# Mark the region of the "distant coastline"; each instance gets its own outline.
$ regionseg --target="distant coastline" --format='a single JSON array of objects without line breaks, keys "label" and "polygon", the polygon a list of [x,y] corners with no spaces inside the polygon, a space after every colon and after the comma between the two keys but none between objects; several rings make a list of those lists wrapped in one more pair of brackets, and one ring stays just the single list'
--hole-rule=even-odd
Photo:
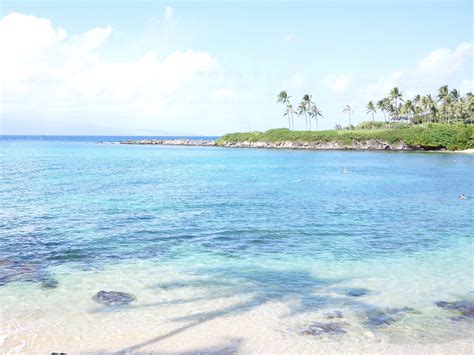
[{"label": "distant coastline", "polygon": [[208,139],[141,139],[120,141],[119,144],[157,145],[194,146],[240,148],[281,149],[325,150],[402,151],[449,151],[473,154],[474,150],[474,128],[470,125],[454,126],[434,125],[428,128],[410,128],[391,130],[327,131],[291,131],[287,129],[274,129],[263,132],[235,133],[225,135],[216,140]]}]

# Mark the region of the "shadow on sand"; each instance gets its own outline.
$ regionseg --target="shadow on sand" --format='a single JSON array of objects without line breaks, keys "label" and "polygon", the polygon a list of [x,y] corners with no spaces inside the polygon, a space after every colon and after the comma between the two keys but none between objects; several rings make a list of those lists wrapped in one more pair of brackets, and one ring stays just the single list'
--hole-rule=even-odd
[{"label": "shadow on sand", "polygon": [[[189,315],[171,318],[170,322],[188,322],[187,324],[167,333],[130,346],[119,351],[119,353],[127,353],[134,352],[212,320],[229,315],[236,315],[244,313],[270,302],[292,300],[288,316],[300,313],[320,310],[349,304],[364,306],[361,300],[352,299],[342,294],[335,296],[325,294],[326,288],[342,283],[345,279],[319,279],[307,270],[280,270],[264,268],[252,267],[239,269],[225,268],[208,268],[200,270],[199,275],[204,275],[207,279],[196,279],[157,284],[153,288],[170,290],[185,287],[196,287],[210,290],[207,294],[191,298],[184,298],[163,302],[159,302],[114,309],[103,307],[96,309],[95,312],[112,312],[131,309],[154,307],[163,307],[185,303],[197,302],[203,300],[214,300],[232,297],[241,298],[245,300],[229,306],[210,311],[197,312]],[[233,351],[221,351],[221,353],[228,353]],[[205,350],[201,351],[205,353],[209,353]]]}]

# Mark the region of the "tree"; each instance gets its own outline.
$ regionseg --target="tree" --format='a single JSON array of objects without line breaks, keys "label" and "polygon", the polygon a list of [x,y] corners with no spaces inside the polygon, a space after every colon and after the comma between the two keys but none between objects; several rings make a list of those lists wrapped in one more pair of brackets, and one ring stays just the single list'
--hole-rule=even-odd
[{"label": "tree", "polygon": [[413,123],[413,115],[415,111],[415,107],[412,101],[413,100],[407,100],[403,106],[402,107],[403,112],[406,116],[406,117],[410,124]]},{"label": "tree", "polygon": [[[459,120],[459,113],[460,109],[459,108],[460,104],[463,105],[460,102],[461,97],[460,93],[457,89],[453,89],[449,94],[451,100],[453,105],[452,112],[453,110],[453,115],[455,116],[456,120],[456,124],[458,124]],[[462,112],[462,107],[461,110]]]},{"label": "tree", "polygon": [[352,129],[351,119],[351,115],[353,112],[353,110],[351,106],[350,105],[346,105],[343,110],[344,113],[348,113],[349,119],[349,129]]},{"label": "tree", "polygon": [[[283,90],[278,94],[277,99],[277,103],[281,103],[286,106],[286,108],[284,112],[284,116],[288,116],[289,128],[290,129],[292,129],[293,111],[291,109],[291,113],[289,113],[288,107],[291,106],[290,101],[291,96],[289,96],[286,90]],[[291,122],[290,120],[291,118]]]},{"label": "tree", "polygon": [[421,119],[421,123],[423,123],[423,117],[422,112],[423,114],[422,103],[422,98],[419,94],[415,96],[413,100],[414,108],[414,114],[417,118],[417,120]]},{"label": "tree", "polygon": [[297,109],[297,113],[299,117],[300,116],[304,115],[305,119],[305,126],[307,131],[307,113],[306,104],[302,101],[301,101]]},{"label": "tree", "polygon": [[440,104],[441,110],[439,110],[443,113],[443,117],[446,122],[447,119],[449,124],[449,119],[447,114],[449,101],[449,90],[447,85],[443,85],[445,86],[441,86],[438,90],[438,101]]},{"label": "tree", "polygon": [[[307,94],[305,94],[302,99],[298,107],[298,115],[304,115],[305,118],[306,130],[308,130],[308,113],[312,104],[314,104],[311,99],[311,95]],[[310,122],[310,131],[311,129],[311,120]]]},{"label": "tree", "polygon": [[382,99],[377,102],[377,108],[382,111],[382,112],[384,116],[384,121],[386,125],[387,123],[386,113],[388,108],[388,107],[386,99]]},{"label": "tree", "polygon": [[285,105],[287,105],[289,102],[290,97],[287,92],[286,90],[283,90],[278,94],[277,99],[277,103],[281,103]]},{"label": "tree", "polygon": [[[305,94],[302,99],[306,106],[306,112],[308,112],[311,110],[311,106],[315,104],[314,103],[312,100],[312,96],[308,94]],[[311,132],[311,117],[309,120],[309,129]]]},{"label": "tree", "polygon": [[395,100],[395,118],[398,119],[398,112],[399,108],[398,103],[399,100],[402,101],[402,94],[399,90],[398,87],[394,87],[390,92],[390,96],[389,96],[392,101]]},{"label": "tree", "polygon": [[[293,116],[294,110],[292,105],[290,104],[289,103],[286,107],[284,114],[284,116],[287,116],[288,118],[289,126],[290,130],[293,129]],[[291,118],[291,122],[290,120]]]},{"label": "tree", "polygon": [[369,101],[367,105],[367,109],[366,113],[368,114],[371,113],[372,115],[372,123],[373,121],[372,129],[375,129],[375,120],[374,115],[376,112],[376,108],[373,102],[371,101]]},{"label": "tree", "polygon": [[318,107],[316,105],[312,105],[310,111],[309,110],[310,120],[312,119],[310,118],[314,118],[316,123],[316,130],[318,130],[318,117],[323,117],[322,115],[322,111],[320,111]]},{"label": "tree", "polygon": [[430,94],[426,96],[427,104],[428,116],[430,117],[430,121],[435,121],[436,117],[438,114],[438,109],[435,101]]}]

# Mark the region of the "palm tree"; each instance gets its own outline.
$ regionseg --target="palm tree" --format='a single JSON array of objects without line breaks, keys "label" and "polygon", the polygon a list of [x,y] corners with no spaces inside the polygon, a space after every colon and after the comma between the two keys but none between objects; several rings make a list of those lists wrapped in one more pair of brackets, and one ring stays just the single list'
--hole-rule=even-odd
[{"label": "palm tree", "polygon": [[[311,107],[314,103],[311,98],[312,96],[308,94],[305,94],[302,99],[305,103],[306,107],[306,112],[310,112],[311,108]],[[309,129],[311,132],[311,117],[309,120]]]},{"label": "palm tree", "polygon": [[277,99],[277,103],[281,103],[285,105],[287,105],[289,102],[290,97],[287,92],[286,90],[283,90],[278,94]]},{"label": "palm tree", "polygon": [[394,87],[390,92],[390,98],[392,101],[395,100],[395,118],[398,118],[398,111],[399,107],[398,104],[398,100],[402,101],[402,94],[399,90],[398,87]]},{"label": "palm tree", "polygon": [[[292,117],[292,110],[290,114],[288,110],[288,106],[291,106],[290,101],[291,96],[289,96],[286,90],[283,90],[278,94],[277,99],[277,103],[281,103],[286,106],[284,116],[288,116],[289,128],[289,129],[293,128],[291,127]],[[291,122],[290,120],[291,117]]]},{"label": "palm tree", "polygon": [[343,110],[344,113],[348,113],[349,119],[349,129],[352,129],[351,119],[351,115],[353,112],[353,110],[351,106],[350,105],[346,105]]},{"label": "palm tree", "polygon": [[412,101],[408,99],[402,107],[403,112],[405,113],[409,123],[412,123],[412,118],[413,114],[415,111],[415,107]]},{"label": "palm tree", "polygon": [[[311,101],[311,95],[307,94],[305,94],[302,99],[298,107],[298,114],[300,115],[304,114],[305,118],[306,128],[307,131],[308,129],[308,119],[307,115],[310,109],[311,105],[315,104]],[[311,130],[311,119],[310,122],[310,129],[308,130]]]},{"label": "palm tree", "polygon": [[[441,105],[441,110],[444,116],[444,120],[446,120],[448,116],[447,115],[449,96],[449,92],[448,85],[443,85],[445,86],[441,86],[438,90],[438,101]],[[449,117],[448,119],[448,124],[449,122]]]},{"label": "palm tree", "polygon": [[377,108],[382,111],[382,112],[384,116],[384,121],[387,126],[387,122],[386,113],[388,108],[387,101],[386,99],[382,99],[377,102]]},{"label": "palm tree", "polygon": [[316,105],[312,105],[310,111],[309,110],[310,120],[312,119],[310,118],[314,118],[316,123],[316,130],[318,130],[318,117],[323,117],[322,115],[322,111],[320,111],[318,107]]},{"label": "palm tree", "polygon": [[307,107],[305,102],[301,101],[299,105],[297,110],[297,114],[300,116],[304,115],[305,119],[305,124],[306,130],[308,129],[307,118]]},{"label": "palm tree", "polygon": [[461,96],[459,91],[457,89],[453,89],[449,94],[449,95],[454,107],[453,108],[454,113],[456,120],[456,124],[458,124],[459,120],[458,112],[459,110],[458,108]]},{"label": "palm tree", "polygon": [[[290,104],[289,103],[286,107],[284,114],[284,116],[288,116],[289,127],[291,131],[292,128],[293,130],[293,116],[294,110],[292,105]],[[290,120],[291,118],[291,122]]]},{"label": "palm tree", "polygon": [[372,115],[372,119],[373,125],[372,129],[375,129],[375,122],[374,115],[376,112],[376,108],[373,102],[371,101],[369,101],[367,105],[367,109],[366,113],[368,114],[371,113]]},{"label": "palm tree", "polygon": [[426,101],[428,112],[429,118],[430,116],[430,121],[435,121],[435,119],[438,114],[438,109],[435,101],[430,94],[426,96]]},{"label": "palm tree", "polygon": [[417,94],[414,98],[413,100],[414,106],[414,113],[418,119],[421,117],[421,121],[423,122],[423,118],[421,115],[422,113],[423,109],[422,111],[421,96],[422,95]]}]

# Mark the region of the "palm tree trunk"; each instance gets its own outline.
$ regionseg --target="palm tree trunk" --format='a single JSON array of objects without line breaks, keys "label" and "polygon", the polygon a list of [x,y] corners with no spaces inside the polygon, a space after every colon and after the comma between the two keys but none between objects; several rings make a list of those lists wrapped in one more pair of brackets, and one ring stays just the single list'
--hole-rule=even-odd
[{"label": "palm tree trunk", "polygon": [[375,122],[374,117],[374,113],[372,112],[373,126],[372,130],[373,129],[374,131],[375,127]]},{"label": "palm tree trunk", "polygon": [[309,119],[309,131],[311,131],[311,116]]},{"label": "palm tree trunk", "polygon": [[398,118],[398,98],[396,98],[395,113],[396,118]]},{"label": "palm tree trunk", "polygon": [[349,127],[350,131],[352,129],[351,118],[351,114],[349,110]]}]

